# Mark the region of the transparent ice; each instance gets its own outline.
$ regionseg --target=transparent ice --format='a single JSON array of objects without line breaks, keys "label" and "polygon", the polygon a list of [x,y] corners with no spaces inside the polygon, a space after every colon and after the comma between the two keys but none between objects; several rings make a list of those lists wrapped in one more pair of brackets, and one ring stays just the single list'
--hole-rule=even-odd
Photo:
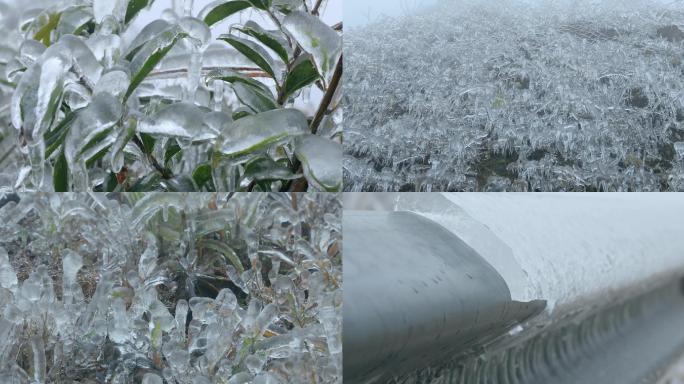
[{"label": "transparent ice", "polygon": [[[341,383],[341,254],[340,196],[331,194],[229,194],[203,193],[127,194],[67,193],[63,194],[20,194],[0,207],[0,284],[0,380],[19,383],[81,382],[206,383]],[[232,260],[217,249],[229,249],[236,255]],[[210,242],[221,243],[224,248],[209,247]],[[169,195],[178,195],[178,199],[164,199]]]}]

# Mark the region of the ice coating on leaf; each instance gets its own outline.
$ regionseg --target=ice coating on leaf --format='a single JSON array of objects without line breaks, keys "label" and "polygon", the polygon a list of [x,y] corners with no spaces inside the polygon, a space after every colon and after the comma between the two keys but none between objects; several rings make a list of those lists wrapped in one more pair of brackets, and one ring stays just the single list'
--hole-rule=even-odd
[{"label": "ice coating on leaf", "polygon": [[106,68],[111,68],[114,63],[119,61],[121,54],[122,41],[118,35],[112,34],[100,35],[102,34],[95,34],[88,39],[86,43],[91,50],[96,59]]},{"label": "ice coating on leaf", "polygon": [[108,16],[114,16],[118,20],[123,20],[124,15],[129,1],[123,0],[93,0],[93,12],[96,22],[99,23]]},{"label": "ice coating on leaf", "polygon": [[128,55],[137,48],[139,48],[148,41],[162,32],[168,29],[170,24],[167,21],[159,19],[151,22],[144,27],[128,45],[128,47],[126,50],[126,55]]},{"label": "ice coating on leaf", "polygon": [[9,261],[7,252],[4,248],[0,247],[0,286],[14,292],[17,288],[18,280],[13,268]]},{"label": "ice coating on leaf", "polygon": [[172,207],[176,209],[180,209],[185,206],[186,194],[180,193],[161,193],[159,194],[147,194],[142,199],[138,200],[133,208],[132,216],[133,220],[132,225],[137,226],[145,223],[158,212],[162,210],[165,216],[168,215],[168,209]]},{"label": "ice coating on leaf", "polygon": [[295,152],[303,167],[307,180],[315,186],[319,190],[323,190],[327,191],[338,190],[342,187],[342,145],[338,143],[320,136],[314,135],[306,135],[298,138],[295,143]]},{"label": "ice coating on leaf", "polygon": [[38,41],[34,40],[27,40],[22,43],[20,49],[20,58],[21,62],[25,65],[30,65],[34,62],[39,59],[46,49],[45,45]]},{"label": "ice coating on leaf", "polygon": [[206,112],[196,105],[189,103],[181,102],[164,107],[152,117],[142,120],[138,124],[137,131],[155,135],[183,138],[194,141],[203,141],[211,139],[217,136],[219,132],[212,127],[203,122]]},{"label": "ice coating on leaf", "polygon": [[157,265],[158,250],[156,238],[150,234],[145,237],[148,243],[147,247],[144,252],[140,257],[138,264],[138,269],[140,277],[143,281],[152,276],[153,273]]},{"label": "ice coating on leaf", "polygon": [[125,71],[119,70],[113,70],[102,75],[102,76],[96,84],[94,90],[95,95],[102,93],[108,93],[120,99],[122,99],[130,83],[130,77]]},{"label": "ice coating on leaf", "polygon": [[102,66],[86,43],[79,37],[72,35],[66,35],[61,37],[58,43],[48,48],[47,52],[54,49],[65,52],[67,54],[72,57],[78,69],[87,79],[92,84],[96,83],[99,79],[103,70]]},{"label": "ice coating on leaf", "polygon": [[53,122],[64,85],[64,78],[71,65],[71,60],[66,54],[56,49],[47,49],[38,62],[32,65],[23,75],[15,91],[12,95],[11,108],[12,123],[16,129],[22,128],[28,134],[27,138],[33,140],[39,138],[42,134]]},{"label": "ice coating on leaf", "polygon": [[209,42],[211,38],[211,32],[208,26],[201,20],[197,18],[191,17],[182,17],[178,22],[181,28],[187,33],[189,38],[195,41],[198,46],[201,47],[206,46]]},{"label": "ice coating on leaf", "polygon": [[[77,162],[82,155],[87,160],[88,158],[85,146],[95,139],[102,133],[112,128],[120,119],[123,111],[123,107],[119,99],[108,93],[104,93],[95,94],[89,106],[79,112],[78,116],[72,126],[65,141],[65,155],[71,169],[77,167]],[[108,138],[113,141],[113,136]]]},{"label": "ice coating on leaf", "polygon": [[218,150],[226,156],[236,156],[256,150],[262,149],[267,146],[281,141],[289,137],[303,134],[307,132],[308,128],[306,117],[302,112],[294,109],[280,109],[265,112],[255,115],[242,118],[234,122],[232,126],[222,132],[218,142]]},{"label": "ice coating on leaf", "polygon": [[289,32],[305,51],[312,55],[319,73],[329,81],[331,77],[338,60],[342,53],[342,38],[332,28],[321,21],[320,19],[302,11],[293,11],[284,18],[283,23],[283,27]]}]

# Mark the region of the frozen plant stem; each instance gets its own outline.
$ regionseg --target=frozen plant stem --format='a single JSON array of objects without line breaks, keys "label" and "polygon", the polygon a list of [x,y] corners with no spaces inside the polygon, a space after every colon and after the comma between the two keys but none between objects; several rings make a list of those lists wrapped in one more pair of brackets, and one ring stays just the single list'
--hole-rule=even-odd
[{"label": "frozen plant stem", "polygon": [[316,134],[319,126],[322,120],[325,115],[338,87],[342,76],[343,68],[343,56],[341,55],[337,63],[331,82],[328,87],[321,102],[312,122],[310,128],[312,134]]}]

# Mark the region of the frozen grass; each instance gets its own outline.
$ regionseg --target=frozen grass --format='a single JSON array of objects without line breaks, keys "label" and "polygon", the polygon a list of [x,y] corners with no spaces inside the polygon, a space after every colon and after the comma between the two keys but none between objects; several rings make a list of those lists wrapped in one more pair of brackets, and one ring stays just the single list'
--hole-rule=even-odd
[{"label": "frozen grass", "polygon": [[521,0],[509,2],[452,1],[433,10],[399,20],[387,19],[345,35],[345,142],[344,174],[346,191],[413,191],[460,190],[571,191],[684,190],[684,2],[607,1],[597,4],[587,1],[539,2],[545,5],[532,5]]},{"label": "frozen grass", "polygon": [[342,291],[340,201],[336,194],[227,194],[202,193],[180,194],[28,194],[19,194],[19,201],[4,202],[8,195],[0,194],[0,301],[0,383],[163,383],[173,384],[252,383],[341,383],[341,309]]}]

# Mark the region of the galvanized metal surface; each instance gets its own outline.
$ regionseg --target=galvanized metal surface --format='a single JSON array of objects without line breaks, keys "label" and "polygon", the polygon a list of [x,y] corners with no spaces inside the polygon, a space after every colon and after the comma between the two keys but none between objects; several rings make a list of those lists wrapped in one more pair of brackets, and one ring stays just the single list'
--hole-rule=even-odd
[{"label": "galvanized metal surface", "polygon": [[463,354],[504,333],[513,325],[541,311],[545,305],[543,301],[524,303],[512,301],[505,282],[493,267],[457,237],[437,224],[416,214],[405,212],[352,212],[344,214],[345,242],[344,341],[344,382],[362,383],[381,382],[439,360]]},{"label": "galvanized metal surface", "polygon": [[[400,360],[396,354],[377,358],[392,334],[378,340],[374,335],[387,332],[380,326],[364,329],[363,337],[354,340],[354,333],[361,325],[350,326],[345,311],[345,382],[431,383],[512,383],[654,383],[672,362],[684,354],[684,297],[679,283],[684,271],[684,228],[684,196],[656,194],[605,194],[601,195],[553,194],[414,194],[385,195],[395,210],[412,211],[433,222],[404,219],[404,226],[390,223],[407,214],[383,212],[383,219],[371,219],[363,229],[365,241],[354,246],[355,235],[349,236],[349,231],[358,226],[359,217],[369,217],[371,212],[345,212],[345,308],[352,310],[358,300],[377,304],[375,316],[400,325],[393,311],[404,310],[472,318],[474,303],[449,313],[449,299],[443,296],[438,304],[427,301],[413,307],[411,296],[392,284],[398,263],[406,258],[413,261],[405,269],[403,280],[422,277],[431,259],[433,236],[436,227],[457,239],[445,241],[441,254],[454,254],[456,249],[469,249],[494,270],[496,278],[488,277],[495,293],[503,280],[513,300],[548,300],[545,310],[510,329],[512,323],[498,324],[491,333],[476,333],[480,338],[467,341],[452,339],[455,344],[443,346],[427,342],[412,355],[405,350]],[[355,291],[354,279],[364,275],[374,283]],[[486,295],[490,288],[473,286],[483,303],[493,298]],[[375,375],[355,376],[361,360]],[[354,267],[355,258],[374,260],[364,269]],[[365,206],[387,210],[389,204],[364,201]],[[412,331],[430,335],[432,328],[424,327]],[[450,302],[459,302],[457,289]],[[365,341],[370,347],[353,349]],[[460,276],[457,266],[453,276]]]}]

